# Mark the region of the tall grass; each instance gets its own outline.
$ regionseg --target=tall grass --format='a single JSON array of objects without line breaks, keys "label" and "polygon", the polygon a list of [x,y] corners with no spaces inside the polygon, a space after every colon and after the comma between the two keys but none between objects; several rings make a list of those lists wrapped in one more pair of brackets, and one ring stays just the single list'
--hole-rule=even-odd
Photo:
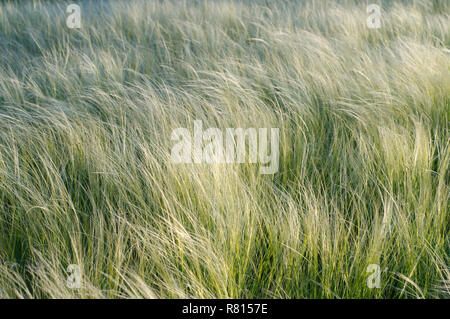
[{"label": "tall grass", "polygon": [[[366,4],[361,1],[81,1],[82,29],[66,28],[66,1],[2,1],[0,16],[0,298],[110,298],[117,297],[174,298],[446,298],[450,297],[449,222],[450,5],[446,0],[381,1],[382,28],[366,28]],[[278,127],[280,131],[280,169],[275,175],[261,175],[256,164],[174,164],[170,159],[170,132],[177,127],[191,128],[195,119],[210,127]],[[66,285],[68,264],[79,264],[82,274],[82,288],[72,290]],[[381,265],[381,287],[370,289],[367,284],[369,264]]]}]

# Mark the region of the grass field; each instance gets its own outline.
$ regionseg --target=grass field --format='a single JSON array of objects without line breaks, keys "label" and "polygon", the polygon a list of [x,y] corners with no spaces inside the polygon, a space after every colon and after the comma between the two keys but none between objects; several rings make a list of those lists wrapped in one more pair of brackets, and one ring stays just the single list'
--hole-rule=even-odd
[{"label": "grass field", "polygon": [[[81,7],[81,28],[68,28],[66,7],[71,1],[1,1],[0,11],[0,298],[450,298],[449,129],[450,101],[450,4],[447,0],[375,1],[256,1],[73,1]],[[260,174],[259,164],[175,164],[171,159],[171,132],[178,127],[192,128],[195,119],[208,128],[279,128],[279,170],[274,174]],[[372,2],[381,6],[381,29],[368,28],[366,7]],[[81,288],[74,288],[67,284],[71,263],[80,266]],[[370,264],[379,267],[379,288],[368,285]]]}]

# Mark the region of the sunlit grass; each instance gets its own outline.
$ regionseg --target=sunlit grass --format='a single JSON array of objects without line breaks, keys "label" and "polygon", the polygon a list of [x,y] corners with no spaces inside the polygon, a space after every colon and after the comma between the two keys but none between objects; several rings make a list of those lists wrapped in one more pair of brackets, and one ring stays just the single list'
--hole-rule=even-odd
[{"label": "sunlit grass", "polygon": [[[81,2],[82,29],[67,29],[65,8],[70,2],[48,1],[1,2],[0,11],[0,297],[49,298],[91,297],[200,298],[446,298],[450,297],[449,220],[450,7],[447,1],[382,1],[382,28],[366,28],[366,4],[361,1],[312,1],[284,1],[103,1]],[[178,127],[191,128],[195,119],[210,127],[276,127],[280,129],[280,169],[275,175],[261,175],[256,164],[173,164],[170,159],[171,131]],[[68,264],[81,265],[83,288],[71,289],[66,286]],[[381,288],[370,289],[366,284],[369,264],[381,265]]]}]

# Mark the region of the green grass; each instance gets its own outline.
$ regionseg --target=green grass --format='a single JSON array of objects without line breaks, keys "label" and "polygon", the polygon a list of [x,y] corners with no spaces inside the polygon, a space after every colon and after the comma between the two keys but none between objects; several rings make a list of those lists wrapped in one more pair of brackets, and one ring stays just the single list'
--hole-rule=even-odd
[{"label": "green grass", "polygon": [[[382,28],[366,28],[366,4],[361,1],[105,1],[81,2],[82,29],[66,28],[66,2],[35,1],[0,2],[0,297],[9,298],[155,298],[450,298],[449,227],[450,4],[445,0],[374,1],[382,6]],[[170,159],[170,132],[177,127],[191,128],[194,120],[202,120],[205,127],[278,127],[280,131],[280,169],[275,175],[260,175],[258,164],[173,164]],[[83,288],[71,289],[66,286],[68,264],[81,265]],[[368,265],[381,265],[381,288],[368,289]]]}]

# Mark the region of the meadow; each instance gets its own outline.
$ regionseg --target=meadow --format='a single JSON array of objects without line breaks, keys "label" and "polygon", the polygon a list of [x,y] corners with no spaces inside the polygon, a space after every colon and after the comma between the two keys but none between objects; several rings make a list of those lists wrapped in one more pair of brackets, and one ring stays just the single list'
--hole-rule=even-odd
[{"label": "meadow", "polygon": [[[22,0],[0,2],[0,298],[450,298],[449,130],[450,100],[450,4],[447,0],[376,1],[337,0],[161,1],[72,1],[81,7],[81,28],[67,27],[69,1]],[[275,174],[260,174],[260,163],[174,163],[171,159],[171,132],[176,128],[192,128],[194,120],[215,128],[279,128],[279,165]],[[369,28],[366,23],[370,2],[381,6],[381,28]],[[82,285],[76,289],[70,286],[71,265],[78,265]],[[377,287],[368,285],[369,276],[379,276]]]}]

